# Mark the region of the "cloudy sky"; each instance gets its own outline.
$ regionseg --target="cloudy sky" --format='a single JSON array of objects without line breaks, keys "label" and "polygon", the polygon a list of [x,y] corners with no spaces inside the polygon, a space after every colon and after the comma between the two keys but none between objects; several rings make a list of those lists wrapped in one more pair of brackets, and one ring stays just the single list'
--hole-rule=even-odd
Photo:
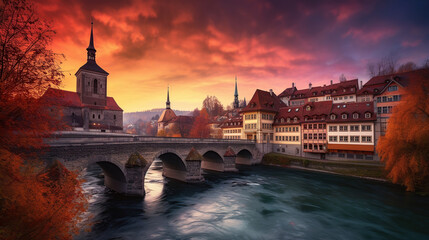
[{"label": "cloudy sky", "polygon": [[37,6],[40,13],[53,21],[54,28],[57,32],[52,47],[56,52],[65,54],[66,58],[62,67],[66,74],[63,89],[75,91],[76,87],[75,71],[86,62],[86,51],[89,41],[91,16],[94,22],[94,38],[98,64],[110,73],[108,80],[108,95],[113,96],[125,112],[165,107],[166,89],[170,84],[170,97],[173,109],[190,110],[199,107],[207,95],[217,96],[225,106],[233,102],[234,76],[238,76],[239,97],[249,100],[257,88],[266,90],[271,89],[278,94],[294,82],[300,88],[307,88],[310,81],[314,86],[328,84],[331,79],[336,81],[343,72],[348,79],[357,78],[366,82],[368,78],[366,67],[369,62],[375,62],[388,54],[398,58],[400,63],[413,61],[420,66],[429,56],[429,1],[362,0],[354,1],[267,1],[259,0],[238,1],[230,0],[196,1],[86,0],[39,0]]}]

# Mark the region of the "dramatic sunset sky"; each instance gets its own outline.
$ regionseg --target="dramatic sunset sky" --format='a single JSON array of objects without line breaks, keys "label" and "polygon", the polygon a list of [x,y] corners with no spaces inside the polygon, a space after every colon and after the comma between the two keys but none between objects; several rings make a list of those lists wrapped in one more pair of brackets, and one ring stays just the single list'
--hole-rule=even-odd
[{"label": "dramatic sunset sky", "polygon": [[314,86],[328,84],[331,79],[335,82],[342,72],[348,79],[357,78],[365,82],[369,79],[366,68],[368,62],[375,62],[388,55],[398,58],[400,64],[410,60],[421,66],[429,56],[429,1],[378,1],[374,0],[342,1],[241,1],[228,0],[199,1],[83,0],[40,0],[37,4],[39,12],[44,16],[51,19],[57,32],[52,45],[53,50],[66,56],[62,67],[66,74],[63,89],[76,91],[75,71],[86,62],[86,51],[89,41],[91,16],[94,21],[94,38],[98,64],[110,74],[108,78],[108,95],[113,96],[125,112],[136,111],[165,107],[166,89],[170,84],[170,98],[174,109],[191,110],[199,106],[207,95],[216,95],[226,107],[233,101],[234,85],[234,75],[238,77],[239,97],[249,100],[257,88],[267,90],[272,89],[278,94],[295,82],[298,88],[307,88],[310,81]]}]

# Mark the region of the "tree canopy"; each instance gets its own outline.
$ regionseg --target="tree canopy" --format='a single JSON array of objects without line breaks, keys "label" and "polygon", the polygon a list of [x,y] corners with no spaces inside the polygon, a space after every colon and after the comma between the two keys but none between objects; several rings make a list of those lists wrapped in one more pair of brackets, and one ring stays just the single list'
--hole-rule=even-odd
[{"label": "tree canopy", "polygon": [[400,104],[395,107],[392,115],[388,122],[388,127],[385,135],[380,138],[377,144],[377,150],[389,173],[388,175],[393,182],[405,185],[408,191],[422,190],[429,193],[429,96],[429,70],[426,70],[422,79],[414,79],[413,84],[406,89],[404,100]]}]

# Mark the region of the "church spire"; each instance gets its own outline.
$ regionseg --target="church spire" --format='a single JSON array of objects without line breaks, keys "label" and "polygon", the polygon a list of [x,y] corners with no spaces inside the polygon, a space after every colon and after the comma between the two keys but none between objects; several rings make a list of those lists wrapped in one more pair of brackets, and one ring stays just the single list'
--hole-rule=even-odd
[{"label": "church spire", "polygon": [[233,107],[235,108],[239,108],[238,92],[237,85],[237,76],[235,76],[235,89],[234,98]]},{"label": "church spire", "polygon": [[91,29],[90,40],[88,48],[86,49],[87,51],[87,60],[90,61],[95,61],[95,53],[96,51],[94,46],[93,35],[93,22],[91,18]]},{"label": "church spire", "polygon": [[169,94],[169,87],[168,85],[167,96],[166,109],[170,109],[170,105]]}]

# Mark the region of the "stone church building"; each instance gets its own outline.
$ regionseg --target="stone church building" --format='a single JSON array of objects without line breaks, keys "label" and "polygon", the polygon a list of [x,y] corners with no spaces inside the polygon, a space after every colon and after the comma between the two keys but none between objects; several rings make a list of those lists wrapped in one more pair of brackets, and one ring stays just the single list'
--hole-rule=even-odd
[{"label": "stone church building", "polygon": [[77,79],[76,84],[76,92],[67,91],[53,88],[48,89],[41,98],[42,101],[49,101],[51,106],[61,108],[63,121],[74,130],[79,131],[122,132],[123,126],[123,111],[112,97],[107,97],[107,77],[109,73],[102,69],[96,62],[96,50],[94,46],[93,33],[93,25],[91,22],[91,32],[89,45],[87,49],[87,62],[79,68],[75,75]]}]

